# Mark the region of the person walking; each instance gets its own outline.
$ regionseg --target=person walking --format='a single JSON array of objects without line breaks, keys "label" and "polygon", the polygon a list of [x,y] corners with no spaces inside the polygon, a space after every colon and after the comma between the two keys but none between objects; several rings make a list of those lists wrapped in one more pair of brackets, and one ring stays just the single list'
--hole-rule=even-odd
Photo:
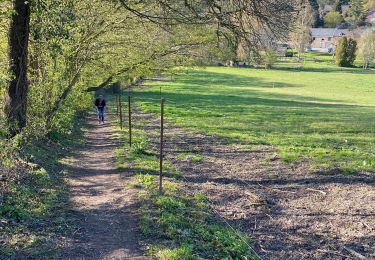
[{"label": "person walking", "polygon": [[99,95],[99,96],[95,101],[95,105],[97,110],[98,116],[99,124],[104,123],[104,119],[106,107],[106,102],[103,96],[104,95]]}]

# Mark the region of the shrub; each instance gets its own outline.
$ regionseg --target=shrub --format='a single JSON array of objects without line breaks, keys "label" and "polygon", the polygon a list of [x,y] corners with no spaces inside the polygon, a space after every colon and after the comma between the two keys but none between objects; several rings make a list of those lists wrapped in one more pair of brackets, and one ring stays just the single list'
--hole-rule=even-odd
[{"label": "shrub", "polygon": [[352,39],[348,39],[347,37],[342,37],[344,38],[341,38],[337,46],[335,56],[336,64],[341,67],[348,67],[353,66],[354,61],[356,57],[356,53],[357,45],[356,41]]},{"label": "shrub", "polygon": [[262,55],[262,60],[266,68],[271,68],[277,61],[277,55],[276,51],[272,50],[266,50]]}]

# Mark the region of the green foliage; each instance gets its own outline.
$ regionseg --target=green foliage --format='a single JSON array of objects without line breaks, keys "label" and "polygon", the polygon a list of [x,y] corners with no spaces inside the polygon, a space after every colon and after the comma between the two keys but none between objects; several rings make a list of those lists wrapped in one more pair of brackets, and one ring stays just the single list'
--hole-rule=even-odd
[{"label": "green foliage", "polygon": [[201,162],[203,159],[201,155],[197,154],[183,153],[181,153],[177,155],[178,158],[192,161],[193,162]]},{"label": "green foliage", "polygon": [[356,58],[357,42],[354,40],[350,38],[349,39],[345,36],[340,39],[336,48],[335,56],[336,64],[341,67],[349,67],[353,66],[353,64]]},{"label": "green foliage", "polygon": [[269,50],[265,52],[263,52],[261,57],[264,65],[267,67],[265,68],[271,68],[273,64],[275,64],[277,60],[277,54],[275,50]]},{"label": "green foliage", "polygon": [[55,179],[50,176],[45,169],[41,168],[40,170],[31,171],[27,177],[27,181],[22,184],[11,184],[8,190],[4,205],[0,207],[0,216],[10,219],[19,221],[22,220],[29,220],[32,218],[36,218],[46,216],[51,213],[51,210],[58,198],[58,193],[61,192],[61,186],[57,183]]},{"label": "green foliage", "polygon": [[324,23],[325,27],[332,28],[336,28],[336,27],[344,22],[344,18],[343,17],[339,12],[335,11],[330,11],[324,18]]},{"label": "green foliage", "polygon": [[[150,76],[164,69],[181,64],[189,64],[193,63],[192,54],[203,45],[208,48],[214,40],[214,30],[208,26],[202,25],[176,25],[166,30],[154,23],[137,18],[133,14],[112,1],[59,1],[46,0],[35,2],[31,7],[29,59],[29,72],[30,86],[28,96],[28,125],[26,130],[28,138],[33,140],[47,135],[54,141],[71,132],[73,116],[92,107],[92,95],[84,90],[100,86],[105,87],[121,80],[123,85],[128,86],[142,76]],[[5,69],[0,72],[0,106],[3,102],[3,91],[8,75],[6,74],[7,56],[6,28],[0,28],[0,63]],[[1,16],[5,7],[1,2],[0,7],[0,15],[1,25],[5,25],[7,20]]]},{"label": "green foliage", "polygon": [[[79,144],[82,136],[80,128],[76,127],[69,139],[61,140],[61,144],[53,143],[46,139],[25,142],[23,134],[16,136],[13,144],[6,142],[8,148],[0,150],[0,155],[8,161],[0,160],[0,176],[5,177],[0,184],[0,195],[3,196],[0,206],[0,219],[6,225],[0,225],[1,241],[0,259],[21,259],[28,258],[35,259],[56,258],[57,251],[51,247],[51,239],[55,240],[57,232],[66,232],[71,226],[66,215],[65,209],[67,200],[66,188],[63,180],[67,171],[62,169],[59,160],[62,154],[66,154],[66,148],[73,143]],[[20,160],[20,153],[24,160]]]},{"label": "green foliage", "polygon": [[151,252],[155,251],[156,253],[156,257],[161,260],[184,259],[189,260],[193,260],[197,258],[194,256],[192,248],[190,245],[183,245],[173,249],[161,249],[156,247],[152,248]]},{"label": "green foliage", "polygon": [[144,136],[136,136],[133,140],[132,146],[130,149],[130,154],[133,155],[142,155],[147,154],[147,150],[148,142],[147,138]]},{"label": "green foliage", "polygon": [[[49,257],[54,254],[42,247],[41,244],[46,242],[51,235],[48,225],[40,225],[46,221],[53,221],[58,213],[57,207],[64,195],[64,190],[62,185],[52,173],[42,168],[41,169],[32,171],[22,181],[15,183],[8,183],[7,191],[4,197],[4,203],[0,207],[0,218],[10,224],[0,226],[0,231],[2,234],[2,248],[0,251],[0,259],[5,255],[14,256],[25,254],[30,257],[38,255],[42,257],[48,252]],[[54,228],[58,229],[57,222]],[[28,255],[31,251],[33,255]]]},{"label": "green foliage", "polygon": [[339,41],[336,48],[335,52],[335,56],[336,64],[341,67],[345,67],[346,63],[347,65],[346,56],[346,48],[348,41],[347,37],[342,37]]},{"label": "green foliage", "polygon": [[367,31],[363,33],[359,41],[358,54],[358,55],[361,59],[363,63],[363,68],[367,68],[372,65],[375,65],[375,32],[371,30],[367,30]]},{"label": "green foliage", "polygon": [[[11,14],[11,2],[9,1],[0,1],[0,108],[3,107],[2,101],[3,97],[3,92],[5,88],[6,83],[10,76],[7,71],[7,36],[6,32],[8,21],[9,23],[9,18]],[[2,116],[2,111],[0,111],[0,122],[1,124]]]},{"label": "green foliage", "polygon": [[[309,159],[314,167],[324,168],[329,167],[349,168],[355,171],[375,171],[375,159],[372,153],[375,149],[374,118],[375,113],[373,103],[375,98],[374,71],[350,68],[339,68],[334,65],[332,56],[307,56],[305,66],[297,72],[287,64],[274,64],[279,68],[274,70],[225,68],[221,67],[197,68],[186,74],[174,75],[175,80],[168,82],[148,82],[151,88],[135,89],[134,97],[139,100],[142,108],[148,112],[158,113],[160,107],[156,99],[160,96],[159,87],[163,84],[163,94],[167,101],[166,117],[177,125],[201,132],[222,137],[230,142],[251,145],[267,145],[271,144],[277,148],[282,158],[289,162]],[[313,58],[320,62],[312,62]]]},{"label": "green foliage", "polygon": [[148,174],[139,174],[135,176],[138,183],[145,187],[146,189],[150,189],[154,187],[156,182],[156,177]]},{"label": "green foliage", "polygon": [[319,8],[319,4],[317,0],[309,0],[310,5],[312,9],[313,21],[313,27],[316,28],[322,26],[323,21],[322,20],[320,17]]},{"label": "green foliage", "polygon": [[[150,253],[161,259],[195,259],[199,256],[205,258],[218,258],[220,259],[228,257],[233,259],[245,259],[245,257],[252,259],[256,259],[254,255],[250,252],[247,244],[249,240],[244,234],[234,231],[230,228],[223,225],[219,225],[210,213],[207,213],[208,206],[206,196],[201,194],[196,194],[192,197],[184,195],[180,195],[178,190],[170,191],[163,195],[157,195],[156,189],[157,185],[149,183],[146,187],[147,191],[145,199],[146,207],[143,207],[142,230],[146,230],[149,234],[159,238],[168,239],[164,243],[151,247]],[[178,242],[178,245],[171,249],[169,244],[173,241]],[[144,178],[137,177],[141,184],[145,183]],[[147,184],[151,180],[150,176],[146,174]],[[153,177],[152,181],[157,181]]]},{"label": "green foliage", "polygon": [[365,7],[365,1],[363,0],[350,0],[350,4],[349,11],[350,19],[354,24],[359,25],[362,23],[365,17],[366,12]]}]

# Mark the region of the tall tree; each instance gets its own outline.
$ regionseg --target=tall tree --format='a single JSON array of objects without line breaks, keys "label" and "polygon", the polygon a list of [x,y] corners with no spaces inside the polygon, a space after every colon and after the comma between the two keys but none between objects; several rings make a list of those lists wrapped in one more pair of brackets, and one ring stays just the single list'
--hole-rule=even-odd
[{"label": "tall tree", "polygon": [[11,74],[11,78],[8,83],[6,92],[5,103],[5,109],[4,109],[9,127],[9,132],[10,136],[13,136],[20,132],[22,128],[26,126],[26,111],[27,105],[28,83],[27,73],[28,51],[29,38],[30,8],[31,1],[19,0],[13,0],[13,13],[9,27],[8,42],[9,50],[8,54],[9,64],[9,73]]},{"label": "tall tree", "polygon": [[344,19],[342,15],[338,12],[334,11],[330,11],[324,18],[324,23],[325,27],[330,28],[336,28],[336,27],[344,22]]},{"label": "tall tree", "polygon": [[341,67],[349,67],[353,66],[354,61],[356,57],[356,53],[357,45],[356,41],[350,38],[349,39],[345,36],[340,39],[338,44],[336,50],[335,54],[336,64]]},{"label": "tall tree", "polygon": [[[93,90],[105,87],[120,79],[138,77],[142,75],[148,75],[155,71],[182,64],[187,64],[197,48],[210,45],[214,38],[213,30],[202,25],[191,26],[187,25],[176,25],[162,28],[158,25],[138,17],[132,13],[119,8],[117,4],[100,0],[82,1],[67,0],[60,2],[52,0],[43,0],[43,7],[33,9],[30,56],[30,75],[32,91],[30,95],[30,107],[39,104],[30,111],[29,118],[39,118],[40,128],[54,129],[58,128],[66,122],[61,111],[72,112],[79,102],[81,104],[86,102],[88,94],[83,90],[89,89]],[[43,104],[38,102],[42,98]],[[81,93],[86,93],[84,98]]]},{"label": "tall tree", "polygon": [[311,6],[312,10],[311,10],[314,20],[313,24],[311,25],[314,27],[319,27],[323,25],[323,21],[320,16],[319,5],[318,1],[316,0],[309,0],[309,2]]},{"label": "tall tree", "polygon": [[370,64],[375,62],[375,32],[371,30],[367,30],[361,37],[359,41],[358,52],[358,53],[361,58],[363,62],[363,68],[367,69],[370,65]]},{"label": "tall tree", "polygon": [[[26,107],[31,106],[27,115],[34,123],[36,118],[41,126],[54,124],[66,104],[79,103],[79,98],[70,103],[65,102],[80,96],[81,90],[93,86],[105,86],[122,77],[148,75],[155,71],[181,64],[198,53],[195,49],[211,44],[216,39],[227,43],[240,42],[249,53],[264,49],[264,43],[286,36],[294,13],[293,1],[283,0],[245,1],[241,0],[225,1],[218,0],[202,1],[172,0],[104,1],[66,0],[62,1],[46,0],[33,1],[31,16],[31,30],[30,55],[28,63],[28,54],[30,10],[30,1],[20,0],[12,0],[14,13],[9,29],[9,67],[12,77],[8,84],[5,110],[10,127],[9,131],[12,136],[16,134],[26,125]],[[28,76],[30,80],[30,94],[29,91]],[[27,105],[28,93],[30,101]]]},{"label": "tall tree", "polygon": [[126,9],[134,13],[138,16],[149,20],[159,24],[171,24],[182,23],[199,24],[204,23],[217,27],[217,34],[229,41],[235,42],[240,38],[245,45],[254,52],[261,50],[270,41],[274,41],[279,38],[287,38],[289,32],[290,24],[294,18],[295,8],[294,1],[286,0],[264,0],[260,1],[256,0],[249,0],[245,1],[241,0],[223,1],[219,0],[201,1],[173,0],[145,0],[133,1],[119,0]]},{"label": "tall tree", "polygon": [[359,25],[363,22],[365,15],[365,1],[363,0],[351,0],[350,2],[349,13],[350,19],[355,25]]},{"label": "tall tree", "polygon": [[314,23],[314,17],[312,8],[309,2],[304,0],[299,2],[299,13],[294,25],[292,32],[290,34],[290,39],[294,48],[298,51],[298,56],[300,59],[300,54],[304,52],[311,38],[310,35],[310,31],[311,27]]}]

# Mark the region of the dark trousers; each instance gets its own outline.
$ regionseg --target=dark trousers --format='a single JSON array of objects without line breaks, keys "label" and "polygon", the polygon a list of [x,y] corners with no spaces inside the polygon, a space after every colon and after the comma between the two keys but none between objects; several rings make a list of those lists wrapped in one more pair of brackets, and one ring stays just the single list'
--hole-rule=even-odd
[{"label": "dark trousers", "polygon": [[104,121],[104,107],[98,107],[98,113],[99,121]]}]

